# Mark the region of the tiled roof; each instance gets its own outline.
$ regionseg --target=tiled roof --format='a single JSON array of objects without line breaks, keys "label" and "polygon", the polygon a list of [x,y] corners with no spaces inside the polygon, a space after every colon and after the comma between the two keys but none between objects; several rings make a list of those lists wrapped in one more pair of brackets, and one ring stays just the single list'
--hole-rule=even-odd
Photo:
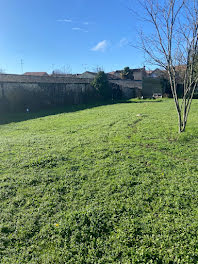
[{"label": "tiled roof", "polygon": [[94,72],[87,71],[83,73],[83,74],[87,73],[95,75],[98,73]]},{"label": "tiled roof", "polygon": [[108,79],[115,80],[121,79],[122,78],[115,75],[112,73],[107,73],[107,75]]},{"label": "tiled roof", "polygon": [[138,72],[145,71],[145,69],[143,68],[140,68],[136,69],[129,69],[134,72]]},{"label": "tiled roof", "polygon": [[[128,69],[132,72],[140,72],[145,70],[145,68],[140,68],[136,69]],[[121,73],[124,71],[122,70],[118,70],[114,71],[108,73],[113,75],[117,73]]]},{"label": "tiled roof", "polygon": [[175,70],[178,71],[185,71],[186,69],[186,65],[177,65],[179,66],[175,66]]},{"label": "tiled roof", "polygon": [[48,73],[46,72],[27,72],[22,75],[25,75],[38,76],[48,76]]}]

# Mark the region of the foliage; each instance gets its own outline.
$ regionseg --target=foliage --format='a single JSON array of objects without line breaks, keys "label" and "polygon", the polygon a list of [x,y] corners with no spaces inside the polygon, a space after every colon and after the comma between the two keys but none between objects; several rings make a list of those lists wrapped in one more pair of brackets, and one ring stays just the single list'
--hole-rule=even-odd
[{"label": "foliage", "polygon": [[121,72],[121,76],[123,79],[127,79],[130,73],[130,68],[129,67],[125,67],[123,71]]},{"label": "foliage", "polygon": [[[178,135],[175,131],[177,117],[174,111],[174,104],[171,98],[166,100],[134,100],[129,103],[123,103],[90,108],[86,110],[37,118],[31,112],[29,116],[34,119],[28,121],[12,123],[0,126],[0,189],[0,214],[1,218],[0,233],[0,263],[7,264],[29,263],[33,264],[44,263],[82,263],[86,264],[133,263],[162,263],[193,264],[198,262],[198,238],[197,234],[198,226],[198,183],[197,179],[198,169],[198,121],[197,117],[198,101],[194,100],[192,106],[188,129],[185,134]],[[4,114],[0,119],[7,119]]]},{"label": "foliage", "polygon": [[103,72],[105,71],[101,71],[99,72],[98,72],[92,83],[92,85],[104,99],[108,99],[111,98],[112,92],[111,87],[108,81],[107,75]]},{"label": "foliage", "polygon": [[133,80],[134,79],[133,72],[129,67],[125,67],[123,71],[121,73],[121,77],[124,79],[129,79]]}]

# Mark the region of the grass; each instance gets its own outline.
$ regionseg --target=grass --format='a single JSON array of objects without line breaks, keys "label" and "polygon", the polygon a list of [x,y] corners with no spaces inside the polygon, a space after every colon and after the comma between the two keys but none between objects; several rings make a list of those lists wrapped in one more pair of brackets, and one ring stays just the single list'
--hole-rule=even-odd
[{"label": "grass", "polygon": [[172,99],[160,101],[143,101],[133,100],[129,103],[124,103],[102,106],[76,111],[51,115],[19,122],[23,119],[21,115],[15,117],[18,122],[8,122],[15,120],[9,116],[1,117],[0,139],[0,263],[29,263],[33,264],[44,263],[91,263],[95,264],[112,263],[186,263],[198,263],[198,117],[198,100],[194,100],[186,132],[179,135],[177,127],[177,117]]}]

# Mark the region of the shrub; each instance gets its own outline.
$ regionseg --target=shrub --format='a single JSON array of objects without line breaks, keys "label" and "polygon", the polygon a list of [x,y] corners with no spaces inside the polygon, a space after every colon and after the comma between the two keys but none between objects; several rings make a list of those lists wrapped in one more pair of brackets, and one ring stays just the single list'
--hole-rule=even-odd
[{"label": "shrub", "polygon": [[108,81],[107,75],[103,72],[105,71],[99,71],[92,83],[92,85],[98,92],[102,98],[106,99],[110,99],[112,95],[112,90],[110,85]]}]

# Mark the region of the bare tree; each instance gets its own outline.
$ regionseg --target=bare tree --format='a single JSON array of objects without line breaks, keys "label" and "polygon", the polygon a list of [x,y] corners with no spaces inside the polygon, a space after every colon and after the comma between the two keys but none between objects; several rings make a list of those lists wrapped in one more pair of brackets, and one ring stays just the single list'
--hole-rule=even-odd
[{"label": "bare tree", "polygon": [[[140,33],[140,46],[145,53],[147,58],[151,64],[155,64],[166,70],[169,80],[173,97],[178,115],[179,132],[183,132],[185,130],[194,92],[197,86],[198,80],[198,0],[137,0],[144,12],[143,18],[143,22],[149,23],[150,26],[146,33],[144,29]],[[183,82],[183,99],[179,100],[177,92],[177,80],[178,76],[177,72],[183,72],[182,80]]]},{"label": "bare tree", "polygon": [[5,73],[4,69],[1,69],[0,67],[0,74],[4,74]]},{"label": "bare tree", "polygon": [[71,75],[72,74],[72,70],[70,65],[63,65],[62,67],[55,69],[52,71],[52,75]]},{"label": "bare tree", "polygon": [[104,70],[103,66],[97,65],[96,67],[95,65],[92,69],[93,72],[98,73],[102,71],[104,71]]}]

